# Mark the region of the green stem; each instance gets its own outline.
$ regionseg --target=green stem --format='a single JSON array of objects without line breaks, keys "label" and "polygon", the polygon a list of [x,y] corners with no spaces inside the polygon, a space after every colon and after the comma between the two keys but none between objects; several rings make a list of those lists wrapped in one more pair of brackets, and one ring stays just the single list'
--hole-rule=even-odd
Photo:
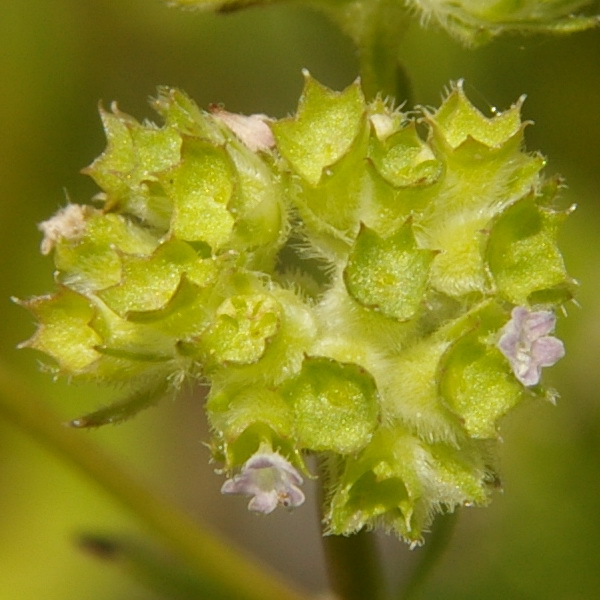
[{"label": "green stem", "polygon": [[421,589],[447,548],[453,534],[456,523],[458,519],[458,509],[452,513],[437,517],[431,533],[422,549],[420,549],[421,554],[421,558],[414,569],[408,581],[400,591],[398,595],[398,600],[410,600]]},{"label": "green stem", "polygon": [[348,537],[331,535],[323,537],[323,544],[331,586],[338,600],[383,600],[385,596],[384,580],[379,568],[374,537],[371,532],[360,532]]},{"label": "green stem", "polygon": [[[386,599],[385,581],[380,562],[373,533],[364,531],[347,537],[332,535],[323,537],[323,546],[330,583],[337,600],[382,600]],[[324,492],[321,484],[328,479],[323,462],[319,466],[320,500],[320,506],[324,505]]]},{"label": "green stem", "polygon": [[406,104],[412,107],[413,99],[413,90],[408,76],[403,66],[397,58],[393,59],[386,55],[387,61],[378,61],[378,48],[374,47],[359,52],[359,60],[362,88],[367,100],[374,99],[377,95],[392,99],[395,105]]},{"label": "green stem", "polygon": [[369,101],[378,95],[394,99],[399,103],[410,100],[411,93],[409,80],[399,60],[402,38],[411,20],[403,3],[396,0],[364,0],[360,2],[342,2],[318,6],[324,9],[353,40],[357,48],[362,88],[366,97]]},{"label": "green stem", "polygon": [[280,576],[267,570],[224,542],[216,535],[171,504],[155,495],[97,449],[79,432],[64,427],[57,416],[47,408],[39,395],[22,383],[6,365],[0,364],[0,412],[9,421],[17,425],[46,447],[91,478],[122,505],[133,513],[155,533],[156,537],[191,567],[206,584],[206,599],[217,600],[307,600],[308,596],[298,591],[282,580]]}]

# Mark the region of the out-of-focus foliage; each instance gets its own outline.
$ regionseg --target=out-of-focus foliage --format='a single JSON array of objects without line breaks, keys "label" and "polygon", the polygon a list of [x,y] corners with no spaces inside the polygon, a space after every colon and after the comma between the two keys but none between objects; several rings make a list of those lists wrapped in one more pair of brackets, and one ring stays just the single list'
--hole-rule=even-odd
[{"label": "out-of-focus foliage", "polygon": [[[442,27],[465,45],[476,45],[486,43],[497,36],[508,33],[529,33],[536,32],[565,34],[582,31],[598,26],[600,17],[597,13],[598,5],[597,0],[521,0],[517,2],[492,0],[305,0],[305,5],[329,11],[336,16],[343,28],[357,39],[364,38],[365,31],[373,28],[373,21],[394,20],[394,16],[401,12],[405,21],[418,17],[423,25],[435,24]],[[167,0],[170,4],[190,8],[228,12],[239,10],[252,6],[276,3],[282,0]]]},{"label": "out-of-focus foliage", "polygon": [[[161,84],[183,88],[202,106],[221,101],[232,112],[263,112],[280,117],[293,110],[302,84],[300,69],[306,67],[327,86],[342,89],[356,77],[351,45],[321,18],[292,7],[262,9],[224,17],[176,11],[157,1],[136,0],[126,3],[33,0],[4,6],[0,26],[0,120],[1,234],[2,355],[30,380],[44,387],[65,419],[95,408],[108,399],[87,387],[70,388],[39,373],[31,357],[13,348],[34,331],[30,316],[7,301],[10,295],[26,297],[51,288],[49,262],[36,252],[41,237],[34,226],[65,203],[63,188],[76,202],[87,202],[95,188],[76,172],[105,146],[96,112],[97,100],[117,101],[126,112],[147,116],[146,99]],[[451,548],[421,598],[442,599],[518,598],[571,600],[593,598],[600,586],[598,483],[596,475],[600,466],[600,372],[596,365],[600,349],[600,264],[598,191],[600,187],[597,146],[600,138],[600,36],[596,30],[566,38],[505,38],[477,51],[464,50],[442,32],[411,29],[401,50],[417,104],[439,105],[441,88],[450,80],[465,77],[467,94],[484,110],[504,109],[523,92],[529,95],[522,112],[537,125],[526,131],[527,145],[550,156],[549,172],[562,172],[570,185],[564,196],[565,207],[575,201],[580,208],[566,223],[561,243],[570,273],[583,282],[578,297],[580,303],[559,333],[566,343],[567,356],[551,373],[563,393],[558,406],[527,407],[504,425],[503,484],[508,493],[483,512],[465,510]],[[72,544],[73,534],[82,530],[135,531],[135,526],[91,487],[4,423],[0,431],[0,567],[0,598],[62,600],[83,596],[91,600],[148,599],[148,594],[125,576],[80,554]],[[236,508],[218,500],[218,489],[201,443],[207,439],[198,402],[190,398],[166,405],[121,427],[91,434],[126,464],[194,512],[210,517],[223,532],[236,532],[241,542],[315,590],[323,586],[317,525],[309,511],[248,520],[243,499]],[[414,557],[386,542],[394,574]]]}]

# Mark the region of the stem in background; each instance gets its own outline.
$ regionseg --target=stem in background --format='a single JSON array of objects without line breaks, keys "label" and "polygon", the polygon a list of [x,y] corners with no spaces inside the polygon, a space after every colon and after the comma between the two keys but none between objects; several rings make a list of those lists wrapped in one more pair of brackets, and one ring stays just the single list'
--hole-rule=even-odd
[{"label": "stem in background", "polygon": [[77,537],[77,546],[94,557],[110,564],[158,595],[171,600],[197,600],[206,596],[205,585],[190,568],[175,561],[143,543],[113,536],[86,534]]},{"label": "stem in background", "polygon": [[329,578],[333,590],[339,600],[383,600],[385,596],[385,582],[379,566],[374,537],[373,533],[363,531],[348,537],[331,535],[322,537]]},{"label": "stem in background", "polygon": [[458,519],[458,510],[453,511],[455,512],[437,517],[430,535],[427,539],[425,545],[420,549],[421,557],[410,576],[408,582],[401,588],[400,592],[397,596],[398,600],[410,600],[419,591],[446,550],[451,539]]},{"label": "stem in background", "polygon": [[[385,591],[385,579],[381,566],[376,546],[376,541],[373,533],[363,531],[351,536],[323,536],[322,540],[329,580],[336,599],[343,600],[383,600],[387,597]],[[324,497],[323,482],[328,480],[324,463],[319,462],[319,488],[320,492],[319,503],[322,508],[324,504]]]},{"label": "stem in background", "polygon": [[372,99],[378,95],[393,100],[395,106],[406,104],[411,107],[413,103],[413,94],[411,84],[403,66],[396,57],[391,58],[387,56],[387,62],[377,62],[378,49],[375,47],[359,51],[359,60],[362,88],[367,100]]},{"label": "stem in background", "polygon": [[27,386],[5,365],[0,363],[0,413],[10,422],[17,425],[43,445],[90,477],[123,506],[127,508],[152,530],[160,540],[194,570],[205,585],[203,597],[212,600],[306,600],[310,597],[298,591],[282,580],[280,576],[257,564],[176,507],[155,495],[97,449],[81,432],[65,428],[58,417],[47,408],[42,398]]},{"label": "stem in background", "polygon": [[411,20],[403,2],[396,0],[365,0],[361,2],[347,2],[328,4],[322,7],[354,42],[357,48],[362,89],[368,101],[378,95],[396,100],[398,104],[411,100],[410,82],[399,59],[402,38]]}]

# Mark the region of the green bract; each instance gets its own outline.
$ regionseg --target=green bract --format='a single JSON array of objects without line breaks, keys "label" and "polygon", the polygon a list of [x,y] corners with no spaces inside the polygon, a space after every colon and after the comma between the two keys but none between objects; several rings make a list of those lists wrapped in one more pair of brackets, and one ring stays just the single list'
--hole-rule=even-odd
[{"label": "green bract", "polygon": [[54,252],[57,292],[23,302],[40,324],[26,345],[52,356],[58,374],[129,385],[129,394],[116,404],[72,422],[78,427],[124,420],[191,377],[208,384],[206,409],[213,432],[212,452],[234,476],[222,489],[254,496],[253,509],[268,513],[279,503],[297,506],[304,498],[299,489],[306,454],[320,454],[328,470],[325,515],[327,532],[343,535],[380,525],[415,543],[420,542],[435,513],[487,502],[497,479],[493,465],[500,418],[525,398],[554,397],[539,382],[540,371],[565,353],[561,342],[550,335],[557,308],[572,297],[574,283],[567,275],[555,236],[567,212],[554,207],[559,181],[542,179],[543,157],[524,152],[520,102],[488,119],[470,104],[459,82],[438,109],[407,115],[378,99],[366,102],[358,81],[338,94],[307,77],[297,114],[279,121],[200,109],[180,91],[163,89],[154,104],[165,124],[140,123],[116,109],[101,112],[108,140],[107,150],[87,170],[100,186],[101,209],[71,204],[43,224],[43,253]]}]

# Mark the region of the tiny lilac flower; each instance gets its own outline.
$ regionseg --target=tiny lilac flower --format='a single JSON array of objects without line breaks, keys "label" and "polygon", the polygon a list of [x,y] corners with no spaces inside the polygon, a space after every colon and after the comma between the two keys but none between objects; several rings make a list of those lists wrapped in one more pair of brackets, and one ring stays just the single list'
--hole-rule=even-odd
[{"label": "tiny lilac flower", "polygon": [[518,306],[512,310],[511,319],[502,330],[502,334],[497,345],[508,360],[517,379],[526,386],[536,385],[540,381],[542,367],[552,366],[566,353],[562,341],[548,334],[555,328],[556,316],[550,311],[530,311],[525,307]]},{"label": "tiny lilac flower", "polygon": [[260,448],[243,466],[240,473],[224,483],[220,491],[225,494],[241,494],[253,496],[248,505],[249,510],[269,514],[280,504],[289,508],[300,506],[305,501],[305,496],[298,486],[303,483],[303,479],[297,470],[283,457],[269,448]]}]

